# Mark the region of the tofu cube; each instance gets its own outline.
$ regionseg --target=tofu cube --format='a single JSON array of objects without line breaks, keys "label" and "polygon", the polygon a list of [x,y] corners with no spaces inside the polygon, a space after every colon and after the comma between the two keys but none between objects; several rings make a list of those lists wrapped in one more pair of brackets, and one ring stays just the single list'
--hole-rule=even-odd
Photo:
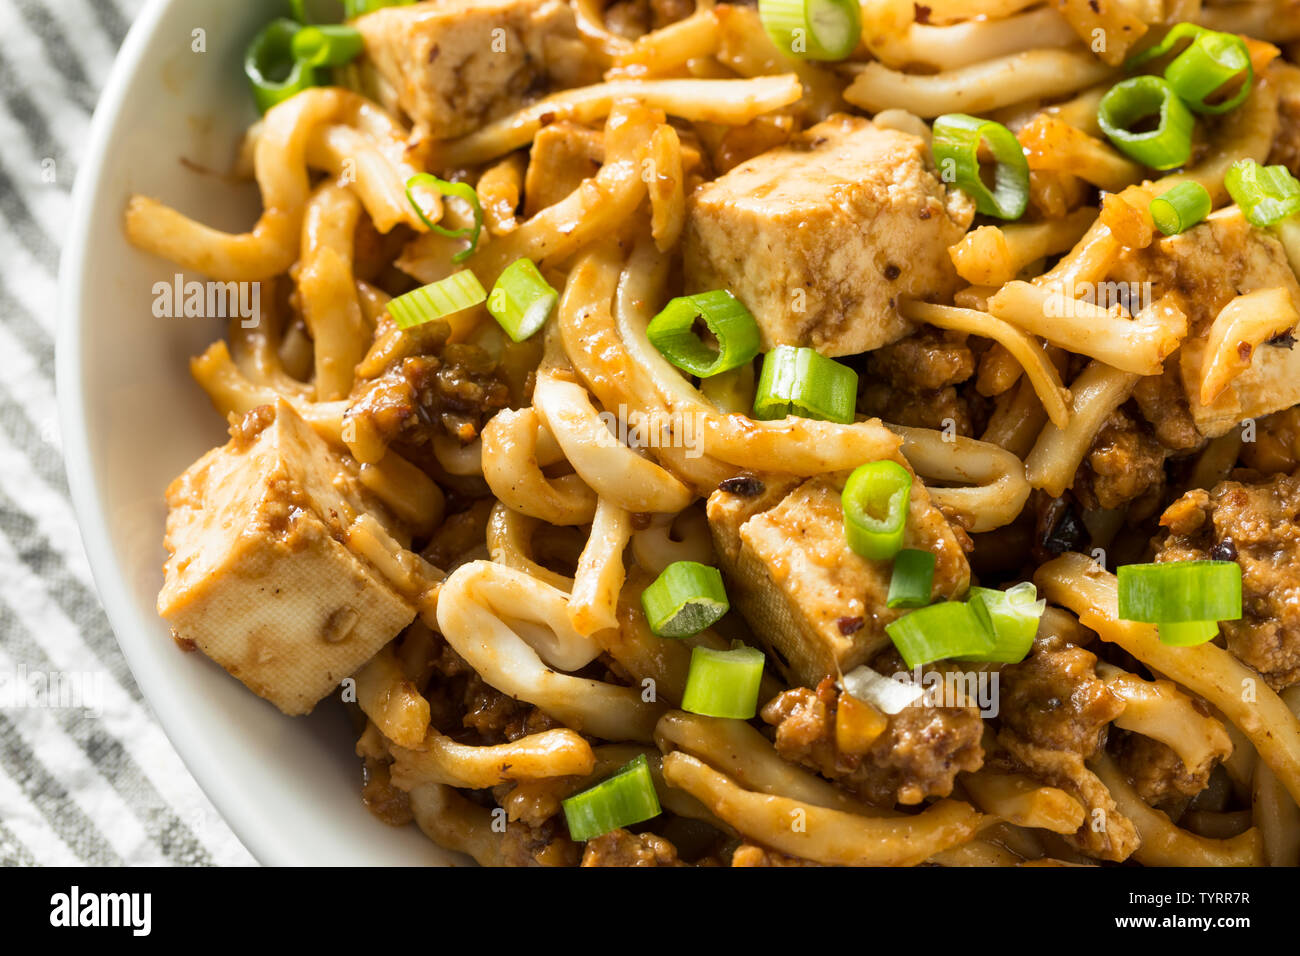
[{"label": "tofu cube", "polygon": [[416,609],[390,586],[377,570],[345,545],[347,527],[358,514],[371,514],[387,528],[400,533],[385,512],[358,484],[346,459],[326,444],[284,401],[255,410],[233,428],[230,443],[209,452],[169,486],[165,544],[170,554],[157,607],[179,641],[192,643],[255,692],[288,714],[304,714],[412,622]]},{"label": "tofu cube", "polygon": [[[841,496],[845,476],[825,476],[770,485],[761,496],[749,500],[721,490],[709,497],[707,515],[731,598],[792,685],[813,687],[826,676],[834,677],[868,661],[890,643],[884,626],[907,612],[886,607],[892,563],[863,558],[849,548],[844,531]],[[932,551],[937,557],[932,595],[936,600],[960,598],[969,587],[970,571],[965,554],[946,518],[936,509],[919,479],[914,481],[904,546]]]},{"label": "tofu cube", "polygon": [[797,142],[762,154],[697,189],[691,197],[683,251],[688,292],[727,288],[752,311],[761,329],[764,351],[778,345],[809,346],[828,356],[857,354],[886,345],[908,334],[913,326],[898,313],[899,296],[943,300],[960,286],[947,249],[961,238],[973,218],[973,205],[960,191],[947,189],[929,165],[927,144],[914,135],[874,126],[861,118],[837,115],[807,130]]},{"label": "tofu cube", "polygon": [[1236,205],[1213,212],[1205,221],[1182,233],[1159,239],[1146,249],[1127,251],[1113,272],[1109,286],[1126,282],[1128,296],[1147,304],[1169,294],[1189,318],[1190,335],[1176,356],[1179,375],[1191,415],[1200,433],[1211,438],[1225,434],[1242,421],[1271,414],[1300,403],[1300,348],[1265,344],[1253,351],[1251,366],[1230,383],[1227,389],[1210,405],[1200,404],[1200,387],[1207,335],[1217,316],[1236,296],[1257,290],[1286,288],[1300,310],[1300,286],[1281,242],[1271,232],[1251,226]]},{"label": "tofu cube", "polygon": [[435,139],[459,137],[546,94],[552,86],[580,86],[599,80],[599,69],[579,36],[572,8],[561,0],[437,0],[409,5],[383,8],[357,19],[353,24],[362,34],[369,64],[377,72],[420,133]]}]

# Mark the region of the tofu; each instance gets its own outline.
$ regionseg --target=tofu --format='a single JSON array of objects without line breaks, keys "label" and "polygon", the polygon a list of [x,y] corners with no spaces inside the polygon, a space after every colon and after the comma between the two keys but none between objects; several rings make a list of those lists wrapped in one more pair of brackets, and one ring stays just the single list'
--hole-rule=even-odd
[{"label": "tofu", "polygon": [[192,643],[248,687],[287,714],[304,714],[412,622],[416,609],[390,586],[378,570],[342,543],[355,517],[369,513],[397,538],[402,531],[358,483],[347,459],[328,446],[284,401],[257,409],[232,429],[231,441],[205,455],[169,486],[165,545],[169,553],[157,608],[179,642]]},{"label": "tofu", "polygon": [[1300,403],[1300,349],[1266,345],[1255,350],[1250,368],[1237,377],[1212,405],[1201,405],[1199,397],[1202,365],[1207,334],[1221,310],[1239,294],[1278,287],[1287,289],[1300,310],[1300,286],[1281,243],[1272,233],[1252,227],[1235,205],[1212,213],[1205,221],[1183,233],[1158,240],[1147,249],[1126,253],[1111,278],[1140,285],[1142,302],[1152,301],[1171,293],[1188,317],[1190,334],[1176,357],[1180,380],[1196,429],[1209,438],[1223,435],[1245,419],[1258,418]]},{"label": "tofu", "polygon": [[546,94],[553,87],[582,86],[599,80],[599,71],[579,35],[571,7],[562,0],[437,0],[381,9],[353,21],[363,37],[368,64],[379,74],[420,134],[436,139],[458,137],[505,115]]},{"label": "tofu", "polygon": [[[732,599],[791,684],[814,687],[826,676],[836,677],[868,661],[890,643],[884,626],[907,612],[886,607],[892,562],[866,559],[849,549],[844,531],[840,493],[847,475],[825,475],[801,481],[793,478],[767,486],[761,495],[748,499],[720,490],[709,498],[707,511],[710,528]],[[918,477],[914,482],[904,546],[932,551],[937,557],[932,595],[936,599],[959,599],[969,589],[970,571],[965,554],[945,516],[936,508]]]},{"label": "tofu", "polygon": [[778,345],[809,346],[828,356],[857,354],[887,345],[913,330],[897,309],[898,296],[931,299],[950,298],[960,283],[947,251],[967,230],[975,213],[971,201],[958,190],[948,190],[930,166],[925,141],[911,134],[875,127],[867,120],[838,114],[804,132],[794,143],[763,153],[697,189],[690,197],[683,255],[688,292],[727,288],[752,311],[761,329],[765,351]]},{"label": "tofu", "polygon": [[1222,394],[1207,406],[1200,403],[1201,372],[1205,351],[1204,337],[1189,340],[1178,354],[1180,378],[1197,431],[1209,438],[1220,437],[1248,419],[1257,419],[1300,404],[1300,348],[1288,348],[1265,345],[1255,350],[1250,367],[1231,382]]},{"label": "tofu", "polygon": [[604,142],[602,133],[568,121],[558,121],[539,130],[533,141],[524,183],[524,216],[529,219],[545,208],[564,199],[580,186],[583,180],[597,175],[604,160]]}]

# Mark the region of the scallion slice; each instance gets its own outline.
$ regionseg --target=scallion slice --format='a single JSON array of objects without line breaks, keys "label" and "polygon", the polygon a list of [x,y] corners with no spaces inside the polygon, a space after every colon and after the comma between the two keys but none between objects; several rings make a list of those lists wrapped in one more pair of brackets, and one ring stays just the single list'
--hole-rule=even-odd
[{"label": "scallion slice", "polygon": [[1027,656],[1032,647],[1039,623],[1046,606],[1046,601],[1038,598],[1036,588],[1031,582],[1021,582],[1005,591],[978,587],[971,587],[968,601],[976,615],[993,636],[993,646],[989,651],[964,657],[969,660],[1011,663],[1018,663]]},{"label": "scallion slice", "polygon": [[532,261],[526,258],[515,261],[501,273],[488,298],[488,310],[514,342],[522,342],[537,332],[546,322],[558,301],[558,293],[545,279]]},{"label": "scallion slice", "polygon": [[292,39],[292,53],[297,60],[306,62],[314,68],[340,66],[353,60],[363,52],[364,46],[361,34],[353,27],[342,25],[312,25],[301,28]]},{"label": "scallion slice", "polygon": [[[1243,39],[1235,34],[1204,30],[1165,69],[1165,79],[1182,100],[1195,112],[1214,115],[1225,113],[1241,105],[1249,94],[1253,83],[1253,68],[1249,51]],[[1232,94],[1217,102],[1210,102],[1213,96],[1224,89],[1232,89]]]},{"label": "scallion slice", "polygon": [[743,645],[725,651],[699,646],[693,648],[681,709],[688,712],[711,717],[747,720],[755,717],[765,658],[760,650]]},{"label": "scallion slice", "polygon": [[462,270],[448,277],[415,290],[390,301],[387,308],[390,315],[400,329],[409,329],[480,304],[486,300],[488,294],[472,271]]},{"label": "scallion slice", "polygon": [[1249,159],[1236,162],[1225,174],[1225,187],[1250,223],[1261,228],[1271,227],[1300,212],[1300,182],[1283,165],[1263,166]]},{"label": "scallion slice", "polygon": [[[470,244],[467,248],[455,254],[452,258],[455,263],[461,263],[475,252],[484,221],[484,214],[477,192],[467,183],[455,183],[443,180],[431,174],[423,173],[411,177],[406,184],[406,194],[409,202],[423,223],[433,232],[451,238],[467,238]],[[451,230],[431,221],[413,195],[412,189],[425,187],[434,189],[445,196],[462,200],[470,206],[474,220],[472,226]]]},{"label": "scallion slice", "polygon": [[806,347],[779,346],[765,355],[754,401],[754,418],[761,420],[773,420],[792,415],[847,424],[853,422],[859,376],[853,370]]},{"label": "scallion slice", "polygon": [[672,638],[690,637],[711,626],[724,616],[730,608],[721,574],[718,569],[694,561],[677,561],[670,565],[642,592],[641,601],[651,630],[658,636]]},{"label": "scallion slice", "polygon": [[895,555],[886,605],[891,609],[922,607],[930,603],[936,560],[933,552],[915,549],[901,549]]},{"label": "scallion slice", "polygon": [[1186,181],[1175,186],[1151,201],[1149,209],[1157,228],[1166,236],[1180,234],[1203,220],[1211,212],[1212,202],[1210,194],[1200,182]]},{"label": "scallion slice", "polygon": [[910,669],[941,659],[970,659],[993,652],[995,638],[968,603],[950,601],[930,605],[913,611],[886,625],[885,630]]},{"label": "scallion slice", "polygon": [[781,52],[796,58],[828,61],[843,60],[851,54],[859,42],[861,31],[861,21],[858,0],[759,0],[759,11],[762,24],[769,37]]},{"label": "scallion slice", "polygon": [[[1009,220],[1021,217],[1027,206],[1029,194],[1029,167],[1021,145],[1013,133],[1001,123],[964,114],[947,114],[934,119],[932,153],[943,180],[954,184],[973,198],[980,213]],[[994,187],[991,191],[982,180],[979,155],[981,143],[986,144],[995,162]]]},{"label": "scallion slice", "polygon": [[1241,566],[1233,561],[1198,560],[1123,565],[1118,568],[1118,613],[1120,619],[1161,624],[1238,620],[1242,614],[1242,587]]},{"label": "scallion slice", "polygon": [[1214,639],[1219,633],[1219,624],[1215,621],[1194,621],[1192,622],[1165,622],[1158,624],[1158,636],[1162,643],[1173,646],[1196,646]]},{"label": "scallion slice", "polygon": [[[1112,143],[1128,156],[1154,169],[1166,170],[1185,165],[1191,153],[1194,116],[1165,80],[1154,76],[1137,76],[1117,83],[1102,98],[1098,107],[1098,123]],[[1157,118],[1155,129],[1141,132],[1134,131],[1142,122]]]},{"label": "scallion slice", "polygon": [[[649,323],[646,333],[649,340],[661,354],[676,367],[701,378],[708,378],[750,362],[759,354],[761,339],[757,323],[748,309],[727,290],[714,290],[707,292],[675,298]],[[717,343],[716,349],[702,340],[695,332],[695,322],[701,319]]]},{"label": "scallion slice", "polygon": [[861,465],[852,472],[842,493],[842,504],[847,542],[853,551],[866,558],[880,560],[894,557],[900,550],[906,526],[912,482],[912,475],[896,461],[882,460]]},{"label": "scallion slice", "polygon": [[587,841],[615,829],[628,826],[654,818],[662,812],[646,755],[639,754],[610,777],[591,788],[561,801],[571,839],[578,842]]},{"label": "scallion slice", "polygon": [[304,90],[317,85],[317,75],[312,65],[294,58],[293,45],[296,36],[302,28],[299,24],[286,18],[278,18],[267,24],[253,39],[246,51],[244,66],[258,110],[264,113],[276,105]]}]

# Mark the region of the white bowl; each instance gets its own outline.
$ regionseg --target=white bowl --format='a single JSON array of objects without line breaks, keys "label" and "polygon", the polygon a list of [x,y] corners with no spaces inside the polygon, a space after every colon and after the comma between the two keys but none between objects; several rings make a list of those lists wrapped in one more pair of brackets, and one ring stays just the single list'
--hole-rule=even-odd
[{"label": "white bowl", "polygon": [[[256,118],[240,66],[247,41],[270,16],[263,0],[151,0],[129,34],[99,105],[75,190],[75,208],[61,263],[57,371],[63,440],[72,495],[99,594],[133,673],[167,734],[205,792],[258,861],[272,865],[445,864],[461,859],[434,846],[413,827],[394,829],[376,820],[361,804],[354,740],[341,706],[324,702],[310,718],[286,718],[201,655],[181,652],[154,608],[162,577],[165,486],[201,454],[225,440],[223,423],[188,373],[188,360],[224,333],[220,321],[154,317],[152,286],[180,271],[127,245],[121,226],[125,202],[134,191],[152,195],[207,223],[239,231],[253,223],[259,210],[255,188],[233,188],[180,162],[184,159],[219,172],[229,170],[241,132]],[[199,29],[207,52],[194,51]]]}]

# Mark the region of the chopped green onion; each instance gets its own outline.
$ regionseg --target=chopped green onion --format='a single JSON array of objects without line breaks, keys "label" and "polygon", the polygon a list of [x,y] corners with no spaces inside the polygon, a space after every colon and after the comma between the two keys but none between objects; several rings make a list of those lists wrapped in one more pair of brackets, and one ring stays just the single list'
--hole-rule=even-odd
[{"label": "chopped green onion", "polygon": [[858,374],[848,367],[823,356],[811,348],[779,346],[765,355],[754,402],[754,418],[761,420],[779,419],[791,415],[846,424],[853,422],[858,382]]},{"label": "chopped green onion", "polygon": [[[1187,105],[1196,112],[1215,115],[1225,113],[1241,105],[1249,94],[1253,83],[1253,68],[1249,51],[1243,39],[1235,34],[1204,30],[1166,68],[1164,75],[1170,86]],[[1218,91],[1232,88],[1234,83],[1237,87],[1230,96],[1217,103],[1210,102],[1210,98]]]},{"label": "chopped green onion", "polygon": [[1158,636],[1162,643],[1173,646],[1196,646],[1214,639],[1219,633],[1218,621],[1194,621],[1192,622],[1165,622],[1158,624]]},{"label": "chopped green onion", "polygon": [[[1185,165],[1191,153],[1194,116],[1165,80],[1154,76],[1138,76],[1119,82],[1103,96],[1098,107],[1098,123],[1114,145],[1128,156],[1154,169],[1166,170]],[[1134,132],[1133,128],[1154,117],[1158,117],[1157,128],[1144,132]]]},{"label": "chopped green onion", "polygon": [[885,630],[910,669],[941,659],[971,659],[993,651],[995,645],[994,636],[968,603],[948,601],[930,605],[913,611],[886,625]]},{"label": "chopped green onion", "polygon": [[1154,60],[1162,59],[1176,52],[1181,52],[1202,33],[1206,32],[1205,28],[1190,22],[1180,22],[1171,28],[1159,42],[1127,59],[1124,65],[1125,70],[1132,71]]},{"label": "chopped green onion", "polygon": [[468,270],[462,270],[441,280],[422,287],[390,301],[388,305],[388,312],[400,329],[409,329],[480,304],[486,300],[487,294],[474,273]]},{"label": "chopped green onion", "polygon": [[742,644],[726,651],[699,646],[693,648],[681,709],[688,712],[711,717],[748,720],[755,717],[765,658],[761,651]]},{"label": "chopped green onion", "polygon": [[1186,181],[1175,186],[1151,201],[1149,209],[1156,225],[1165,236],[1182,233],[1203,220],[1212,209],[1212,198],[1203,185],[1194,181]]},{"label": "chopped green onion", "polygon": [[290,0],[290,5],[294,18],[303,24],[309,25],[330,24],[337,24],[346,16],[345,4],[340,0]]},{"label": "chopped green onion", "polygon": [[313,67],[341,66],[356,58],[363,52],[364,46],[361,34],[353,27],[340,25],[305,26],[292,39],[292,53],[297,60],[306,62]]},{"label": "chopped green onion", "polygon": [[880,560],[894,557],[900,550],[906,526],[912,482],[912,475],[896,461],[882,460],[861,465],[852,472],[841,495],[846,537],[851,550],[863,557]]},{"label": "chopped green onion", "polygon": [[1118,611],[1120,619],[1160,624],[1238,620],[1242,614],[1242,588],[1241,567],[1237,562],[1200,560],[1124,565],[1118,568]]},{"label": "chopped green onion", "polygon": [[[484,221],[484,213],[477,193],[470,184],[449,182],[427,173],[422,173],[411,177],[406,184],[406,194],[409,202],[423,223],[433,232],[451,238],[469,238],[469,247],[451,257],[456,264],[462,262],[475,252]],[[445,196],[462,200],[469,204],[474,218],[473,225],[459,229],[451,230],[429,220],[427,216],[413,195],[412,190],[418,187],[428,187],[436,190]]]},{"label": "chopped green onion", "polygon": [[500,274],[488,299],[488,310],[514,342],[521,342],[529,338],[543,326],[558,300],[558,293],[545,279],[531,260],[524,258],[515,261]]},{"label": "chopped green onion", "polygon": [[284,17],[272,21],[256,35],[246,51],[244,66],[259,111],[263,113],[300,92],[317,84],[317,75],[312,65],[294,58],[293,43],[297,33],[303,28],[297,23]]},{"label": "chopped green onion", "polygon": [[902,549],[895,555],[886,605],[892,609],[901,607],[910,608],[922,607],[930,603],[936,559],[932,552],[915,549]]},{"label": "chopped green onion", "polygon": [[647,759],[644,753],[632,759],[608,779],[561,802],[571,838],[578,842],[587,841],[615,829],[628,826],[654,818],[662,812]]},{"label": "chopped green onion", "polygon": [[858,0],[759,0],[759,11],[762,24],[770,39],[782,53],[796,58],[829,61],[846,59],[857,46],[861,33],[861,20]]},{"label": "chopped green onion", "polygon": [[977,616],[993,636],[993,647],[987,652],[965,656],[967,660],[1015,663],[1022,661],[1031,650],[1041,617],[1046,607],[1046,601],[1038,598],[1036,588],[1031,582],[1022,582],[1005,591],[978,587],[971,587],[968,602]]},{"label": "chopped green onion", "polygon": [[[649,324],[646,331],[649,341],[676,367],[701,378],[707,378],[751,362],[760,351],[761,339],[757,323],[748,309],[727,290],[715,290],[673,299]],[[717,349],[705,343],[695,331],[695,322],[701,319],[717,343]]]},{"label": "chopped green onion", "polygon": [[672,638],[690,637],[711,626],[724,616],[730,608],[721,574],[718,569],[694,561],[678,561],[668,566],[642,593],[641,601],[651,630],[658,636]]},{"label": "chopped green onion", "polygon": [[[955,112],[934,119],[932,153],[944,182],[951,182],[974,199],[979,212],[1007,220],[1020,218],[1026,210],[1029,194],[1029,167],[1021,145],[1013,133],[1001,123]],[[990,191],[982,179],[979,155],[982,142],[986,144],[995,161],[994,188]]]},{"label": "chopped green onion", "polygon": [[1251,160],[1242,160],[1230,167],[1225,176],[1225,186],[1231,197],[1241,208],[1247,220],[1254,225],[1262,228],[1271,227],[1300,211],[1300,182],[1283,165],[1263,166]]},{"label": "chopped green onion", "polygon": [[346,18],[350,20],[386,7],[412,5],[417,0],[343,0]]}]

